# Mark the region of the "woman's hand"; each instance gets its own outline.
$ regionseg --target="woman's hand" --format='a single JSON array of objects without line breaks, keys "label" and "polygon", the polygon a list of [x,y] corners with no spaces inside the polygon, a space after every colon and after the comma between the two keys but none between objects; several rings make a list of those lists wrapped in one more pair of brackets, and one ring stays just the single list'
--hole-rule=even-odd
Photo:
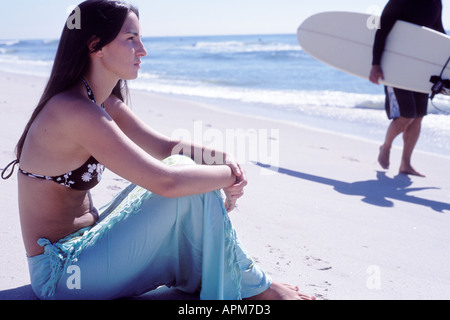
[{"label": "woman's hand", "polygon": [[379,84],[379,79],[384,80],[384,77],[382,69],[380,65],[373,65],[370,74],[369,79],[372,83],[377,84]]},{"label": "woman's hand", "polygon": [[236,180],[234,184],[230,186],[223,189],[226,196],[225,205],[227,212],[231,212],[235,209],[237,200],[244,195],[244,188],[247,184],[247,179],[245,171],[241,167],[233,157],[227,154],[225,157],[225,164],[229,166],[236,177]]}]

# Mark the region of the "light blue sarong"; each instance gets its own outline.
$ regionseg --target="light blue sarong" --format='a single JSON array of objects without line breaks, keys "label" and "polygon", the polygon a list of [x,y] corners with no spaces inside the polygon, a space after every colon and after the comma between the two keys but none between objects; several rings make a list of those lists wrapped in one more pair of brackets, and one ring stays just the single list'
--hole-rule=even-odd
[{"label": "light blue sarong", "polygon": [[[83,229],[53,244],[45,239],[40,239],[39,244],[44,247],[44,253],[35,257],[28,258],[30,274],[33,289],[39,299],[114,299],[141,295],[163,285],[176,288],[188,293],[200,292],[200,298],[208,300],[233,300],[254,296],[266,290],[271,285],[271,279],[252,260],[245,252],[231,224],[219,191],[198,195],[171,199],[158,196],[138,186],[131,184],[114,198],[109,204],[100,209],[100,218],[95,226]],[[186,157],[175,156],[165,160],[169,164],[186,164]]]}]

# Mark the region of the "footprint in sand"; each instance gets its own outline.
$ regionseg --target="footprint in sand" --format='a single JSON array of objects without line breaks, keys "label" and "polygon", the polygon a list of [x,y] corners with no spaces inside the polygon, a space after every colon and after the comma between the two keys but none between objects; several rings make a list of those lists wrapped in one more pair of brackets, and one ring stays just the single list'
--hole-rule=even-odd
[{"label": "footprint in sand", "polygon": [[306,261],[308,266],[315,267],[317,270],[322,271],[327,271],[332,269],[332,268],[327,261],[323,261],[322,259],[311,256],[307,256],[305,259]]}]

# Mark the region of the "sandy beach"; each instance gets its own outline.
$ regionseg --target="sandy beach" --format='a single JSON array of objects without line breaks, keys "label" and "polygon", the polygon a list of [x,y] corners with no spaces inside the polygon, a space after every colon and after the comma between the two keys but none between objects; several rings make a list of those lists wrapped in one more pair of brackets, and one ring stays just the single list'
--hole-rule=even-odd
[{"label": "sandy beach", "polygon": [[[450,256],[448,246],[450,239],[450,174],[448,168],[450,158],[417,151],[413,160],[416,169],[426,174],[426,178],[397,175],[401,150],[397,148],[392,151],[390,170],[382,170],[376,161],[380,143],[338,134],[317,128],[226,112],[211,104],[195,102],[177,97],[157,95],[142,91],[132,90],[132,110],[152,127],[169,136],[190,138],[234,153],[246,170],[249,182],[245,195],[238,203],[238,208],[230,216],[241,240],[249,253],[275,280],[298,285],[301,291],[321,299],[344,300],[450,299]],[[25,253],[22,242],[17,203],[17,180],[15,175],[9,180],[0,182],[0,299],[35,299],[31,290]],[[46,83],[43,78],[0,72],[0,103],[2,123],[0,127],[0,169],[14,159],[14,147]],[[128,184],[123,179],[108,171],[101,184],[91,191],[96,206],[101,206]],[[162,290],[160,295],[151,294],[143,298],[193,298]]]}]

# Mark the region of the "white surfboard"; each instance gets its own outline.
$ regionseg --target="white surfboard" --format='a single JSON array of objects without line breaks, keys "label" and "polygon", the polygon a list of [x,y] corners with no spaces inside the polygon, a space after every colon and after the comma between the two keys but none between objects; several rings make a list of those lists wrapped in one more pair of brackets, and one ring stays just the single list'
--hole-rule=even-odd
[{"label": "white surfboard", "polygon": [[[374,17],[367,14],[344,12],[324,12],[312,16],[304,21],[298,29],[297,35],[299,43],[303,50],[319,60],[341,70],[365,79],[369,78],[372,62],[372,50],[377,26],[372,23],[380,17]],[[450,55],[450,37],[446,35],[430,29],[402,21],[397,21],[387,40],[381,63],[385,79],[382,83],[386,85],[418,92],[430,93],[433,85],[430,81],[430,77],[434,75],[440,75]],[[450,63],[443,74],[442,78],[450,79]]]}]

